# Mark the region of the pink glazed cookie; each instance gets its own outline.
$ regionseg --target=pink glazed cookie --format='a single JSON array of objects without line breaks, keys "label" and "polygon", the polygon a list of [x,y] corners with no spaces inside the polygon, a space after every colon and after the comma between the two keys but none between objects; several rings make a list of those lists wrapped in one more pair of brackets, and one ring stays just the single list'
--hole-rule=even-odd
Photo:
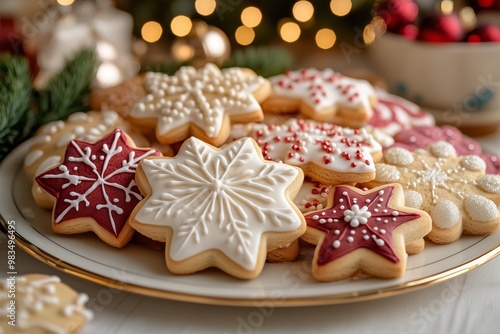
[{"label": "pink glazed cookie", "polygon": [[473,139],[462,134],[459,129],[449,125],[444,125],[440,127],[436,126],[420,126],[414,127],[408,130],[401,131],[394,136],[395,142],[394,147],[400,147],[408,150],[413,151],[419,148],[425,148],[430,145],[439,141],[445,141],[449,143],[455,148],[456,154],[460,156],[465,155],[479,155],[486,163],[486,174],[500,174],[500,157],[488,153],[484,153],[479,143]]}]

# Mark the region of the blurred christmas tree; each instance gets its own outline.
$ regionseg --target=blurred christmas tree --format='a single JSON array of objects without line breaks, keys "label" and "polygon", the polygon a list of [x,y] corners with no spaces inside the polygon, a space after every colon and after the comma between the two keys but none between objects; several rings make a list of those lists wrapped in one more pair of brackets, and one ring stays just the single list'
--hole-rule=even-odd
[{"label": "blurred christmas tree", "polygon": [[286,0],[273,1],[257,0],[146,0],[139,1],[125,0],[116,0],[117,7],[131,13],[134,17],[134,34],[151,43],[169,41],[189,34],[194,20],[201,20],[212,26],[219,28],[226,34],[233,47],[251,45],[269,45],[273,43],[312,43],[322,49],[329,49],[343,41],[351,41],[355,38],[362,38],[364,30],[372,18],[373,1],[367,0],[312,0],[308,1]]}]

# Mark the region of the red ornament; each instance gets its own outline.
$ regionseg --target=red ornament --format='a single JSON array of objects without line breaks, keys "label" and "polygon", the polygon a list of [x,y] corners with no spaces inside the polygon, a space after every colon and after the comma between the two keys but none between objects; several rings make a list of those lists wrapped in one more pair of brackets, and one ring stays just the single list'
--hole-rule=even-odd
[{"label": "red ornament", "polygon": [[416,40],[419,34],[419,28],[413,24],[406,24],[398,29],[397,32],[397,33],[406,38],[410,40]]},{"label": "red ornament", "polygon": [[381,3],[378,10],[378,14],[385,22],[389,31],[395,32],[401,27],[408,24],[412,23],[416,18],[418,14],[419,9],[417,4],[412,0],[388,0]]},{"label": "red ornament", "polygon": [[429,42],[436,43],[443,43],[458,42],[462,40],[464,36],[464,29],[457,14],[432,14],[423,19],[421,23],[418,39]]},{"label": "red ornament", "polygon": [[479,26],[477,27],[467,34],[466,41],[469,43],[492,42],[500,42],[500,27],[493,25],[489,24],[487,25]]}]

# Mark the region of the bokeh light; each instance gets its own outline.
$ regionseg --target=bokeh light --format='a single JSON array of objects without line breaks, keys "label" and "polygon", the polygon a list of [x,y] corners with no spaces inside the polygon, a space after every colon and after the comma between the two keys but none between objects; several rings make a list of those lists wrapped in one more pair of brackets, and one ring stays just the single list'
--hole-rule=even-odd
[{"label": "bokeh light", "polygon": [[239,27],[238,27],[235,33],[235,38],[238,44],[243,45],[248,45],[252,43],[255,37],[255,33],[253,29],[249,27],[245,26],[241,26]]},{"label": "bokeh light", "polygon": [[312,4],[308,1],[299,1],[294,4],[292,12],[295,19],[300,22],[305,22],[309,21],[312,17],[314,13],[314,8]]},{"label": "bokeh light", "polygon": [[262,14],[260,10],[256,7],[251,6],[244,9],[241,14],[241,20],[243,24],[244,25],[250,28],[253,28],[259,25],[262,19]]},{"label": "bokeh light", "polygon": [[216,7],[216,1],[214,0],[196,0],[195,3],[195,9],[197,13],[204,16],[208,16],[212,14],[214,11]]},{"label": "bokeh light", "polygon": [[152,21],[150,21],[145,23],[142,27],[141,31],[141,35],[142,37],[146,42],[153,43],[157,41],[161,38],[163,31],[162,27],[161,26],[158,22]]},{"label": "bokeh light", "polygon": [[190,18],[188,17],[183,15],[179,15],[179,16],[174,17],[171,22],[170,26],[173,34],[180,37],[186,36],[191,30],[192,26],[192,22]]},{"label": "bokeh light", "polygon": [[330,8],[333,14],[337,15],[338,16],[344,16],[348,14],[351,10],[352,8],[352,4],[351,0],[332,0],[330,3]]},{"label": "bokeh light", "polygon": [[329,49],[333,47],[336,41],[336,35],[334,31],[330,29],[326,28],[324,28],[319,30],[316,34],[315,39],[317,46],[322,49]]},{"label": "bokeh light", "polygon": [[301,32],[301,30],[298,24],[294,22],[287,22],[282,24],[279,30],[281,38],[286,42],[291,43],[297,41],[300,36]]}]

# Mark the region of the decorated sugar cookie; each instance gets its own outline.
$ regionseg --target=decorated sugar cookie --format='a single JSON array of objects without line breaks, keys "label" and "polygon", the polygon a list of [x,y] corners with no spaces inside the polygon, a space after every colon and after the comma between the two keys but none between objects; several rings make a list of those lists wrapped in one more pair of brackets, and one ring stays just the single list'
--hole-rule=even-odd
[{"label": "decorated sugar cookie", "polygon": [[[30,275],[19,276],[12,280],[5,278],[0,281],[0,306],[2,310],[2,316],[0,320],[0,333],[44,333],[73,334],[79,332],[86,322],[93,318],[93,313],[84,306],[88,299],[86,294],[78,293],[62,282],[59,277],[39,274],[28,274]],[[14,314],[14,320],[10,319],[9,314]]]},{"label": "decorated sugar cookie", "polygon": [[278,75],[270,78],[272,89],[271,95],[262,105],[265,112],[280,113],[287,113],[299,111],[309,119],[324,122],[330,122],[345,126],[360,127],[373,116],[372,108],[376,103],[377,99],[374,88],[366,81],[347,77],[330,69],[326,69],[321,71],[311,68],[288,72],[282,75]]},{"label": "decorated sugar cookie", "polygon": [[292,201],[299,189],[303,179],[302,171],[298,168],[280,163],[264,161],[257,145],[251,138],[240,139],[219,150],[191,136],[182,146],[177,156],[170,158],[148,158],[141,162],[136,178],[140,189],[147,196],[138,205],[132,214],[131,225],[137,231],[155,240],[166,241],[166,263],[169,270],[177,274],[189,274],[211,267],[216,267],[238,278],[249,279],[259,275],[264,265],[267,251],[288,245],[305,232],[305,220]]},{"label": "decorated sugar cookie", "polygon": [[138,75],[116,86],[104,89],[98,88],[92,91],[90,98],[90,105],[93,110],[101,110],[105,111],[110,110],[116,111],[122,117],[127,118],[131,110],[136,103],[145,97],[147,93],[144,87],[144,75]]},{"label": "decorated sugar cookie", "polygon": [[334,281],[348,278],[356,275],[361,272],[367,275],[384,278],[393,278],[402,276],[406,269],[406,252],[405,245],[422,239],[431,229],[431,219],[425,212],[405,206],[405,201],[402,187],[398,184],[392,184],[365,191],[349,186],[337,186],[331,189],[327,206],[323,209],[305,214],[308,229],[302,238],[306,241],[317,245],[312,262],[312,275],[319,281]]},{"label": "decorated sugar cookie", "polygon": [[297,196],[294,201],[294,202],[302,213],[323,209],[326,205],[328,196],[331,186],[326,186],[316,181],[308,180],[304,180],[304,181]]},{"label": "decorated sugar cookie", "polygon": [[459,129],[449,125],[441,126],[420,126],[397,133],[394,138],[395,140],[393,147],[401,147],[413,151],[419,148],[424,148],[438,141],[445,141],[453,145],[456,151],[457,155],[478,155],[486,162],[486,174],[500,174],[500,157],[495,155],[483,152],[479,143],[475,140],[461,133]]},{"label": "decorated sugar cookie", "polygon": [[493,232],[500,226],[500,215],[497,207],[500,203],[500,175],[485,175],[486,164],[483,159],[475,155],[457,156],[455,148],[451,144],[442,141],[430,145],[426,150],[421,149],[412,152],[399,147],[391,148],[384,153],[383,163],[376,164],[376,176],[374,180],[367,183],[368,187],[395,182],[401,183],[405,191],[406,202],[409,206],[423,210],[429,213],[433,221],[433,228],[427,237],[436,243],[447,244],[457,240],[462,234],[485,235]]},{"label": "decorated sugar cookie", "polygon": [[405,99],[395,95],[390,94],[383,90],[377,89],[376,91],[378,102],[373,108],[373,116],[368,123],[370,127],[381,130],[386,133],[392,136],[401,131],[417,126],[433,126],[435,123],[434,117],[420,108],[419,106]]},{"label": "decorated sugar cookie", "polygon": [[134,144],[126,134],[117,128],[105,137],[95,143],[74,140],[68,145],[63,162],[56,167],[38,176],[36,180],[39,185],[50,194],[55,202],[52,221],[52,228],[54,232],[64,234],[73,234],[93,231],[101,240],[115,247],[123,247],[133,235],[133,231],[127,222],[130,214],[137,203],[143,198],[136,185],[134,178],[139,161],[147,157],[161,155],[157,149],[142,149],[134,148]]},{"label": "decorated sugar cookie", "polygon": [[131,111],[130,116],[133,122],[156,130],[156,136],[160,142],[169,144],[181,141],[192,135],[208,143],[217,146],[225,142],[229,136],[230,128],[230,123],[243,123],[263,120],[263,114],[259,102],[268,97],[270,89],[268,81],[249,70],[238,68],[232,68],[221,70],[211,63],[198,70],[188,66],[180,68],[173,76],[150,72],[146,74],[145,83],[147,95],[135,104]]},{"label": "decorated sugar cookie", "polygon": [[314,180],[326,185],[332,185],[364,182],[373,179],[375,171],[374,161],[380,160],[382,148],[364,129],[355,130],[325,123],[319,123],[312,121],[291,119],[282,125],[267,125],[254,123],[247,125],[247,135],[255,139],[259,145],[266,160],[273,161],[279,161],[302,168],[305,174]]}]

